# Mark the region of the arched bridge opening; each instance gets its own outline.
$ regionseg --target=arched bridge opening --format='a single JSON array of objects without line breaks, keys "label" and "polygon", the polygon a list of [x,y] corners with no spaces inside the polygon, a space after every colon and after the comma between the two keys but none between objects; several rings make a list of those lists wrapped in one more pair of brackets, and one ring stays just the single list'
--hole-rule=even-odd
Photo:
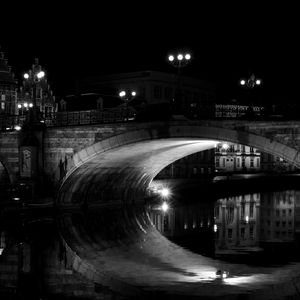
[{"label": "arched bridge opening", "polygon": [[[61,208],[74,206],[79,208],[76,213],[65,212],[60,220],[61,232],[73,262],[73,267],[88,278],[116,290],[120,289],[120,284],[136,287],[138,292],[144,287],[159,286],[163,289],[182,282],[197,283],[214,281],[216,272],[221,265],[229,270],[235,276],[242,276],[235,268],[231,270],[231,265],[212,260],[192,253],[170,242],[155,229],[143,205],[149,185],[155,176],[166,166],[178,159],[194,153],[215,147],[216,143],[223,141],[248,145],[268,153],[280,156],[288,162],[298,167],[300,163],[297,150],[262,136],[255,135],[247,132],[215,127],[183,126],[175,125],[167,128],[161,127],[131,131],[110,138],[95,144],[74,155],[74,168],[68,172],[61,187],[57,203]],[[259,284],[261,278],[249,281],[252,285]],[[248,268],[244,266],[243,273]]]}]

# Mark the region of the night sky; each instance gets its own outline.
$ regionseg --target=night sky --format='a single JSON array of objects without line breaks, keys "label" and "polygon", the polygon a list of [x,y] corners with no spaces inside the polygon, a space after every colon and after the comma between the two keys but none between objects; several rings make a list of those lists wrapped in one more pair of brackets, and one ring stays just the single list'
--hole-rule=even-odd
[{"label": "night sky", "polygon": [[183,74],[211,80],[217,83],[220,99],[233,99],[242,91],[238,84],[240,78],[250,76],[252,72],[263,80],[263,85],[260,89],[265,98],[281,101],[295,101],[298,96],[299,69],[298,22],[295,14],[297,10],[292,7],[270,7],[262,9],[257,3],[251,2],[244,6],[220,7],[204,7],[182,3],[171,2],[167,5],[146,1],[138,5],[134,4],[125,6],[116,3],[109,6],[74,6],[70,7],[48,6],[23,7],[1,19],[1,29],[0,43],[17,78],[21,78],[23,72],[29,69],[35,57],[39,58],[41,64],[47,71],[48,79],[55,94],[60,95],[71,93],[76,81],[86,77],[121,72],[148,70],[175,72],[174,68],[169,65],[166,59],[171,50],[184,49],[191,51],[193,58],[190,64],[183,70]]}]

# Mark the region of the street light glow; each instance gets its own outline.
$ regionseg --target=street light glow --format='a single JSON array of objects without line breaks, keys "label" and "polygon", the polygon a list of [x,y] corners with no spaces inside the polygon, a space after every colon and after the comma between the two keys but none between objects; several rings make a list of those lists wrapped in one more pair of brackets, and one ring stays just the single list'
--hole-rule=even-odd
[{"label": "street light glow", "polygon": [[18,104],[18,108],[21,108],[23,106],[20,104]]},{"label": "street light glow", "polygon": [[188,52],[185,56],[186,61],[187,60],[191,59],[191,56]]},{"label": "street light glow", "polygon": [[173,55],[169,55],[168,60],[170,61],[174,61],[174,56]]},{"label": "street light glow", "polygon": [[223,149],[226,150],[230,147],[229,146],[227,143],[223,143],[222,146]]},{"label": "street light glow", "polygon": [[183,60],[183,55],[181,54],[180,53],[177,57],[178,60]]},{"label": "street light glow", "polygon": [[21,126],[17,125],[13,128],[16,128],[14,129],[18,131],[21,130]]},{"label": "street light glow", "polygon": [[260,85],[261,84],[261,80],[259,79],[256,80],[256,85]]},{"label": "street light glow", "polygon": [[24,107],[28,107],[28,103],[25,102],[23,105]]},{"label": "street light glow", "polygon": [[30,108],[34,106],[33,105],[31,102],[29,105]]},{"label": "street light glow", "polygon": [[131,94],[132,96],[136,96],[136,91],[132,91]]},{"label": "street light glow", "polygon": [[25,79],[28,79],[29,78],[29,74],[27,73],[25,73],[24,76]]},{"label": "street light glow", "polygon": [[43,71],[41,71],[38,73],[37,74],[38,79],[40,79],[44,77],[45,76],[45,72]]},{"label": "street light glow", "polygon": [[243,78],[241,81],[240,79],[240,84],[243,85],[247,84],[246,83],[246,82]]},{"label": "street light glow", "polygon": [[170,190],[167,188],[163,188],[160,192],[161,196],[165,198],[169,196],[170,194]]},{"label": "street light glow", "polygon": [[120,97],[122,97],[126,96],[126,92],[125,91],[121,91],[119,94]]},{"label": "street light glow", "polygon": [[163,202],[163,204],[161,206],[161,210],[165,212],[169,209],[169,205],[165,202]]}]

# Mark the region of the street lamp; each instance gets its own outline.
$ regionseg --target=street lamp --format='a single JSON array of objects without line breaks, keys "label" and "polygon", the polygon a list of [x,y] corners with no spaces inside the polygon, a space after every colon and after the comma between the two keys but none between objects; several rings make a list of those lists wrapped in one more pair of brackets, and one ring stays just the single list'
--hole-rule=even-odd
[{"label": "street lamp", "polygon": [[261,85],[262,82],[261,79],[258,78],[257,79],[253,73],[248,79],[241,79],[240,81],[240,85],[248,88],[255,88],[253,87],[257,86]]},{"label": "street lamp", "polygon": [[[261,85],[262,84],[262,80],[260,78],[256,78],[254,74],[250,74],[252,75],[247,79],[244,78],[240,79],[239,84],[244,88],[248,89],[247,98],[248,98],[247,101],[249,106],[249,110],[248,113],[249,117],[253,117],[254,115],[254,111],[252,106],[254,105],[253,100],[254,99],[250,99],[250,94],[254,88]],[[252,94],[251,96],[253,96]]]},{"label": "street lamp", "polygon": [[177,68],[177,83],[173,106],[174,113],[177,114],[182,114],[183,105],[182,101],[182,97],[181,76],[181,69],[189,64],[191,60],[191,54],[187,52],[179,52],[175,54],[170,54],[168,55],[168,59],[169,63],[174,67]]},{"label": "street lamp", "polygon": [[120,98],[124,101],[126,113],[126,121],[130,120],[129,119],[129,102],[133,100],[137,94],[138,93],[134,90],[126,91],[128,90],[121,90],[119,93]]},{"label": "street lamp", "polygon": [[[37,95],[37,87],[39,84],[39,82],[43,80],[45,76],[45,72],[41,69],[41,67],[38,63],[38,59],[35,59],[35,64],[32,70],[29,70],[29,72],[24,74],[23,76],[25,80],[25,84],[27,84],[31,89],[32,87],[33,99],[33,103],[28,104],[26,103],[23,104],[27,109],[28,105],[33,108],[31,119],[34,123],[38,121],[39,112],[38,110],[36,98],[37,98],[36,93]],[[24,105],[26,104],[27,106]]]}]

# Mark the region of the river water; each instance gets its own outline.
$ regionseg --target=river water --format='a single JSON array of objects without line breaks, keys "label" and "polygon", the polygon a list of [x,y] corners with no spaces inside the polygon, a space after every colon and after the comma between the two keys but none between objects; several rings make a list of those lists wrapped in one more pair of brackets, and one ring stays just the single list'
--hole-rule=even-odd
[{"label": "river water", "polygon": [[[150,209],[138,208],[111,207],[107,208],[92,207],[78,210],[58,209],[51,206],[45,207],[32,206],[2,210],[0,226],[3,252],[0,258],[0,295],[11,295],[2,299],[21,299],[30,294],[30,299],[99,299],[103,297],[113,298],[128,293],[143,293],[142,299],[150,298],[179,299],[190,296],[212,299],[223,297],[229,299],[299,299],[300,277],[299,249],[300,217],[300,198],[299,177],[245,178],[220,178],[210,183],[199,183],[167,182],[159,183],[168,186],[171,190],[171,194],[168,198],[169,210],[164,212],[151,203]],[[155,203],[157,206],[162,199],[157,198]],[[86,277],[93,278],[92,284]],[[90,272],[89,266],[93,266]]]}]

